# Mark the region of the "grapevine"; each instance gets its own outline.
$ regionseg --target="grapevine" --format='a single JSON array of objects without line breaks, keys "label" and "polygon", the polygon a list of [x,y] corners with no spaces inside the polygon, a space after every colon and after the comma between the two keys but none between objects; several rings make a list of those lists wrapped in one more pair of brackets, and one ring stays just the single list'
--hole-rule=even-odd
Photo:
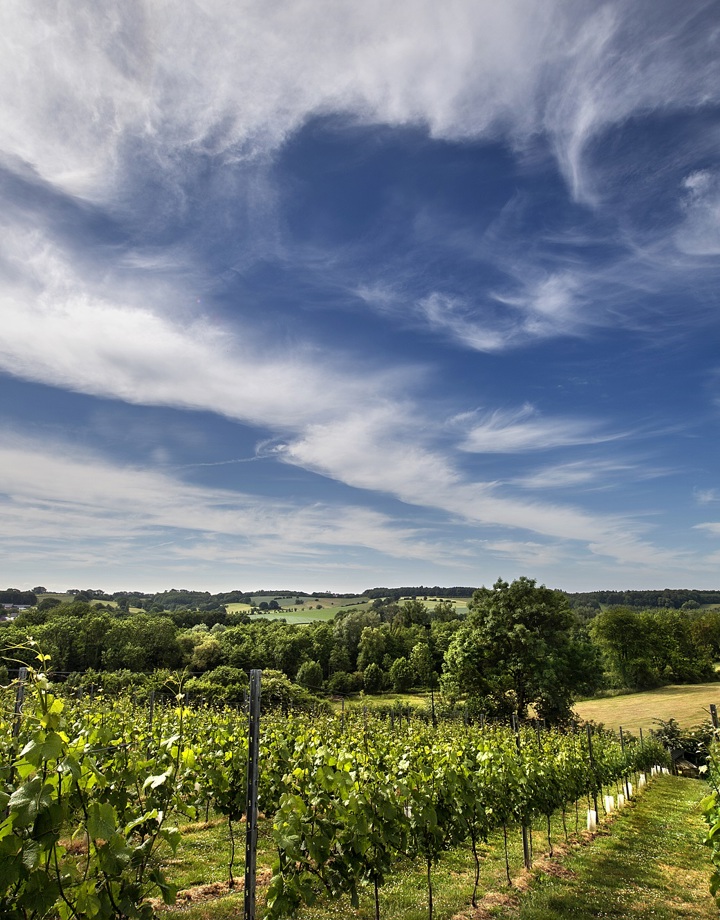
[{"label": "grapevine", "polygon": [[[520,748],[510,728],[387,719],[348,709],[342,718],[264,712],[261,724],[259,806],[272,824],[277,857],[267,897],[267,918],[286,917],[322,896],[346,897],[355,905],[364,887],[372,889],[376,919],[380,919],[381,888],[400,859],[417,856],[425,867],[429,918],[433,913],[433,869],[448,849],[468,842],[474,861],[474,904],[480,879],[480,845],[495,829],[508,829],[554,813],[568,807],[606,787],[665,759],[656,742],[620,744],[609,732],[592,735],[592,759],[586,735],[522,729]],[[230,831],[244,812],[247,721],[244,713],[228,707],[187,706],[180,686],[147,709],[130,696],[65,698],[46,676],[47,659],[38,654],[20,717],[13,715],[13,687],[3,692],[0,719],[0,867],[0,913],[12,920],[59,917],[63,920],[150,920],[150,896],[173,902],[175,890],[161,866],[181,842],[180,824],[212,811],[226,816]],[[231,883],[234,852],[227,858]]]}]

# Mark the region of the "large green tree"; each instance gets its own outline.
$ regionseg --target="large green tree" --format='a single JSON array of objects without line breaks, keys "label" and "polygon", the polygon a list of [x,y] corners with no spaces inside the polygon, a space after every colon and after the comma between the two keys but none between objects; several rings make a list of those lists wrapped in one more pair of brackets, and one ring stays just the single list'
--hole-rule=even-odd
[{"label": "large green tree", "polygon": [[509,584],[499,579],[491,589],[483,588],[475,592],[468,606],[468,618],[452,639],[444,657],[443,688],[452,696],[466,695],[482,710],[492,715],[506,715],[513,711],[524,717],[531,703],[539,715],[553,722],[561,721],[569,715],[573,691],[583,683],[588,660],[592,655],[589,645],[575,636],[577,621],[564,594],[536,584],[535,580],[522,577]]},{"label": "large green tree", "polygon": [[713,679],[711,632],[702,628],[691,612],[665,609],[639,611],[626,607],[613,607],[602,611],[592,621],[590,631],[603,657],[610,682],[615,686],[639,690],[652,688],[669,683],[695,683]]}]

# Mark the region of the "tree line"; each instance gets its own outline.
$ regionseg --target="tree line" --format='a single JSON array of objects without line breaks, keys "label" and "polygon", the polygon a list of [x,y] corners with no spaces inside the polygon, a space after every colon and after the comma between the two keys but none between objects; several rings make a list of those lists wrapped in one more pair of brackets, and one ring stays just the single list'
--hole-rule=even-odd
[{"label": "tree line", "polygon": [[0,652],[9,660],[30,635],[51,658],[52,669],[72,681],[82,674],[104,683],[112,672],[114,686],[140,684],[148,673],[186,669],[191,675],[186,687],[210,699],[240,700],[249,669],[271,670],[309,692],[327,694],[438,689],[447,705],[461,704],[479,715],[504,717],[515,711],[523,716],[531,705],[540,716],[557,723],[568,717],[573,699],[613,687],[644,689],[668,683],[696,682],[714,679],[713,661],[720,658],[720,610],[605,608],[588,620],[578,614],[565,593],[537,585],[533,579],[523,578],[475,590],[466,615],[460,615],[449,598],[429,604],[416,597],[400,601],[391,596],[376,598],[369,609],[343,608],[332,621],[293,626],[282,620],[254,621],[244,613],[228,612],[223,607],[131,610],[76,598],[67,604],[48,598],[0,628]]}]

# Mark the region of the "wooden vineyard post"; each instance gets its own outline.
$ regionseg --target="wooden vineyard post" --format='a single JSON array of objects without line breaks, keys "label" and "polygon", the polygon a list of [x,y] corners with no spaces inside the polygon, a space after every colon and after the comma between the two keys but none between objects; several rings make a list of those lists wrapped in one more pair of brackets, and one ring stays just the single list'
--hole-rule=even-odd
[{"label": "wooden vineyard post", "polygon": [[714,731],[717,731],[718,727],[718,719],[717,708],[715,704],[710,704],[709,708],[711,716]]},{"label": "wooden vineyard post", "polygon": [[258,827],[258,776],[261,682],[261,669],[252,669],[250,675],[247,782],[245,879],[244,894],[244,920],[255,920],[257,839]]}]

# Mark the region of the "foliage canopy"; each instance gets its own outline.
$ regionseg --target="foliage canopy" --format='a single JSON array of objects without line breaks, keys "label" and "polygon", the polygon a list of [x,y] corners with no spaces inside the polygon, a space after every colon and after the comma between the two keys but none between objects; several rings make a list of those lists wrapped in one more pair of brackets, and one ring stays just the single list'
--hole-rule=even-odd
[{"label": "foliage canopy", "polygon": [[489,715],[526,714],[529,705],[533,705],[538,715],[555,723],[569,717],[573,691],[583,682],[589,647],[573,634],[577,621],[564,594],[536,584],[535,580],[522,577],[509,584],[499,579],[491,589],[481,588],[473,594],[467,620],[452,640],[445,655],[443,687],[452,696],[467,694],[474,704]]}]

